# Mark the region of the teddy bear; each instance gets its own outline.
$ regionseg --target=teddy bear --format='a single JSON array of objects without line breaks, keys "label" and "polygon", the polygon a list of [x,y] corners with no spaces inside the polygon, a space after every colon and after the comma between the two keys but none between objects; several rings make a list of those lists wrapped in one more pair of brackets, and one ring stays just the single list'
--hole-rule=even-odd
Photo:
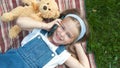
[{"label": "teddy bear", "polygon": [[[6,13],[3,13],[2,17],[1,15],[1,20],[5,22],[8,22],[16,19],[21,16],[27,16],[39,21],[43,21],[43,18],[53,18],[54,19],[59,17],[60,13],[58,9],[58,6],[56,2],[54,1],[56,0],[41,0],[37,2],[34,0],[35,1],[30,0],[29,2],[29,0],[23,0],[23,2],[27,1],[25,2],[28,3],[28,6],[19,6],[10,11]],[[18,25],[14,25],[9,31],[9,36],[11,39],[16,38],[21,31],[21,29]],[[32,1],[31,3],[30,1],[31,1]]]}]

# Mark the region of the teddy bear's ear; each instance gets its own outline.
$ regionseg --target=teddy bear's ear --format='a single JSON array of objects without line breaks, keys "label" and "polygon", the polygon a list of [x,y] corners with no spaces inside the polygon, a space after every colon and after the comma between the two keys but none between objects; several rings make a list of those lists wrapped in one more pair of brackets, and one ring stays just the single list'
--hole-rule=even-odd
[{"label": "teddy bear's ear", "polygon": [[37,3],[36,2],[32,2],[32,7],[33,5],[34,10],[38,10],[38,8],[39,8]]}]

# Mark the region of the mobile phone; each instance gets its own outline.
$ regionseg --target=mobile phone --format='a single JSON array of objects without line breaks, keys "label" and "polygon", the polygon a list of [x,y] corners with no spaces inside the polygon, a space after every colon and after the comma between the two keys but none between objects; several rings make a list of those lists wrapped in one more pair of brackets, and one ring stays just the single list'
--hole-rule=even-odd
[{"label": "mobile phone", "polygon": [[[48,36],[51,36],[58,27],[58,25],[56,24],[54,24],[48,33]],[[64,18],[64,16],[60,16],[59,18],[63,20]]]},{"label": "mobile phone", "polygon": [[48,33],[48,36],[51,36],[58,27],[58,25],[56,24],[54,24]]}]

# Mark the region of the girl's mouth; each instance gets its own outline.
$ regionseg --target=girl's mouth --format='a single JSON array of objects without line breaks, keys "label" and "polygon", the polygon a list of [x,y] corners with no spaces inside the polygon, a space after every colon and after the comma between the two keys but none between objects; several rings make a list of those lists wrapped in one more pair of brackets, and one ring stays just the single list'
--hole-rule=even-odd
[{"label": "girl's mouth", "polygon": [[58,42],[59,44],[60,38],[60,37],[58,33],[55,33],[55,35],[53,41],[50,42],[54,43],[52,44],[59,45]]},{"label": "girl's mouth", "polygon": [[61,40],[59,35],[60,34],[56,33],[56,37],[57,41]]}]

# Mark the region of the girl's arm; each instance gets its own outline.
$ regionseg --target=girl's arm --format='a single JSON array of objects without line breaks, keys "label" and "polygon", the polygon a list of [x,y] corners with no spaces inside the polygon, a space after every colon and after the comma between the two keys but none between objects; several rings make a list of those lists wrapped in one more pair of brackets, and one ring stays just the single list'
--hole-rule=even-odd
[{"label": "girl's arm", "polygon": [[68,67],[73,68],[90,68],[89,62],[87,57],[80,43],[77,43],[74,45],[76,50],[77,54],[79,60],[76,59],[71,56],[72,57],[69,57],[65,63]]},{"label": "girl's arm", "polygon": [[24,30],[30,30],[35,28],[48,30],[56,23],[59,21],[62,21],[59,19],[57,19],[49,23],[48,23],[37,21],[31,18],[27,17],[19,17],[16,22],[18,26],[19,26]]}]

